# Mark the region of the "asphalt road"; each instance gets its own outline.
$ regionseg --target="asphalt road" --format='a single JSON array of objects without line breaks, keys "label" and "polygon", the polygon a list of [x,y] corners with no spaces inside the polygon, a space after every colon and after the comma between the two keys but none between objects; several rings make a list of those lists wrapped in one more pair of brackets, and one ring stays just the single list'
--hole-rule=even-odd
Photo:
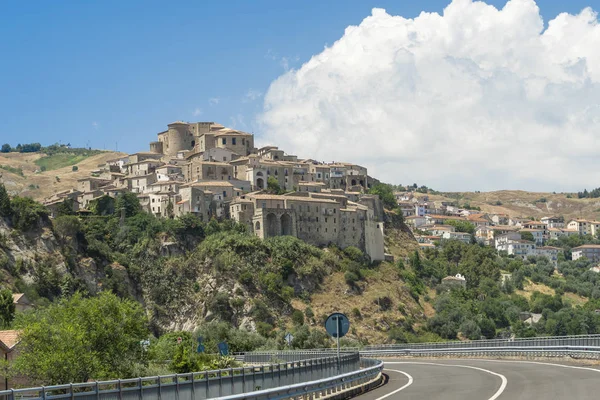
[{"label": "asphalt road", "polygon": [[384,373],[389,376],[389,383],[357,398],[361,400],[452,399],[469,400],[540,399],[547,400],[554,399],[583,400],[600,399],[600,367],[543,362],[535,362],[504,360],[460,360],[400,359],[398,360],[386,360]]}]

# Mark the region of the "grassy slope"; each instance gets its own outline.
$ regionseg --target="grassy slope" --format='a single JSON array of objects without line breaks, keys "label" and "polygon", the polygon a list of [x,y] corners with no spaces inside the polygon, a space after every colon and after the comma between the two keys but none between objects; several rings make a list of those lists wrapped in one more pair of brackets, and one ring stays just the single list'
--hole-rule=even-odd
[{"label": "grassy slope", "polygon": [[[553,215],[562,215],[566,218],[588,218],[593,219],[600,218],[600,199],[578,199],[576,194],[571,194],[572,198],[567,198],[567,193],[557,193],[559,194],[508,190],[478,193],[470,192],[453,193],[447,196],[430,195],[431,200],[438,200],[455,201],[457,195],[461,205],[468,203],[472,206],[480,206],[483,212],[494,213],[503,213],[512,216],[534,217],[538,218]],[[546,202],[538,202],[541,198],[546,198]],[[499,200],[503,205],[495,205]]]},{"label": "grassy slope", "polygon": [[40,167],[45,167],[46,171],[56,170],[68,166],[72,166],[88,158],[89,156],[69,154],[53,154],[55,155],[41,157],[34,162]]},{"label": "grassy slope", "polygon": [[[60,166],[57,160],[54,163],[58,168],[54,170],[37,173],[34,172],[40,168],[35,162],[45,156],[40,153],[0,153],[0,165],[9,165],[15,168],[21,168],[24,176],[22,176],[0,169],[2,176],[1,180],[11,194],[17,194],[31,197],[37,200],[41,200],[59,191],[71,189],[76,187],[77,179],[89,176],[91,171],[97,169],[99,165],[103,165],[108,160],[124,155],[124,153],[110,152],[106,152],[101,154],[89,157],[77,162],[78,171],[73,172],[71,164]],[[30,184],[37,188],[39,185],[39,189],[30,189]],[[60,182],[55,179],[58,175]]]}]

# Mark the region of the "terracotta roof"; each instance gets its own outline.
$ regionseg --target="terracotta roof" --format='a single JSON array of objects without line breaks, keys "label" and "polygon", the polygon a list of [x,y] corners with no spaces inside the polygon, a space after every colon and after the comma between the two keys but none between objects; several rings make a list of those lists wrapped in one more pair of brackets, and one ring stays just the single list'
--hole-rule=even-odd
[{"label": "terracotta roof", "polygon": [[210,186],[215,187],[231,187],[235,186],[228,181],[202,181],[200,182],[194,182],[189,184],[189,186],[197,186],[206,187]]},{"label": "terracotta roof", "polygon": [[21,331],[15,330],[4,330],[0,332],[0,346],[6,350],[11,351],[19,341],[18,337]]},{"label": "terracotta roof", "polygon": [[24,293],[14,293],[12,294],[13,298],[13,302],[15,303],[19,301],[24,295]]},{"label": "terracotta roof", "polygon": [[600,249],[600,245],[587,244],[585,245],[579,246],[572,249],[572,250],[585,249]]},{"label": "terracotta roof", "polygon": [[339,204],[338,202],[333,200],[327,199],[320,199],[309,197],[291,196],[269,195],[259,194],[261,195],[254,195],[250,197],[260,200],[283,200],[302,201],[311,202],[328,203]]}]

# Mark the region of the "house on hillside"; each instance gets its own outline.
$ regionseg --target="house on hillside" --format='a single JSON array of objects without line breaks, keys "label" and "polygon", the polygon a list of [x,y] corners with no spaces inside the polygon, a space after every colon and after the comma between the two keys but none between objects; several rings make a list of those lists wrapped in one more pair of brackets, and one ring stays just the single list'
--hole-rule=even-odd
[{"label": "house on hillside", "polygon": [[24,293],[13,293],[13,302],[15,306],[15,311],[17,312],[21,312],[29,310],[34,308],[34,306]]},{"label": "house on hillside", "polygon": [[588,245],[583,245],[572,249],[572,259],[577,260],[583,257],[595,262],[600,261],[600,245],[586,244]]},{"label": "house on hillside", "polygon": [[552,217],[545,217],[541,218],[541,222],[547,224],[548,228],[564,228],[565,224],[564,222],[564,218],[562,217],[550,216]]},{"label": "house on hillside", "polygon": [[[0,358],[9,362],[10,363],[16,358],[17,354],[16,348],[19,342],[19,331],[15,330],[5,330],[0,332]],[[2,376],[0,374],[0,390],[5,390],[22,385],[26,383],[25,379],[19,377],[8,379],[8,377]]]},{"label": "house on hillside", "polygon": [[456,274],[455,276],[448,276],[442,279],[442,283],[447,284],[452,286],[465,287],[466,287],[466,281],[465,277],[460,274]]}]

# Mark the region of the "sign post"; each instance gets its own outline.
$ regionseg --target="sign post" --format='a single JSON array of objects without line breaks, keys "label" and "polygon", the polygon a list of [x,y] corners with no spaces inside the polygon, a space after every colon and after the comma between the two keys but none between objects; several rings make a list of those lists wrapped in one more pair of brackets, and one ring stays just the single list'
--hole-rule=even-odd
[{"label": "sign post", "polygon": [[332,313],[327,319],[325,323],[325,327],[327,331],[332,337],[336,338],[337,352],[338,368],[338,372],[341,368],[340,357],[340,338],[344,336],[348,333],[349,329],[349,320],[344,314],[340,313]]}]

